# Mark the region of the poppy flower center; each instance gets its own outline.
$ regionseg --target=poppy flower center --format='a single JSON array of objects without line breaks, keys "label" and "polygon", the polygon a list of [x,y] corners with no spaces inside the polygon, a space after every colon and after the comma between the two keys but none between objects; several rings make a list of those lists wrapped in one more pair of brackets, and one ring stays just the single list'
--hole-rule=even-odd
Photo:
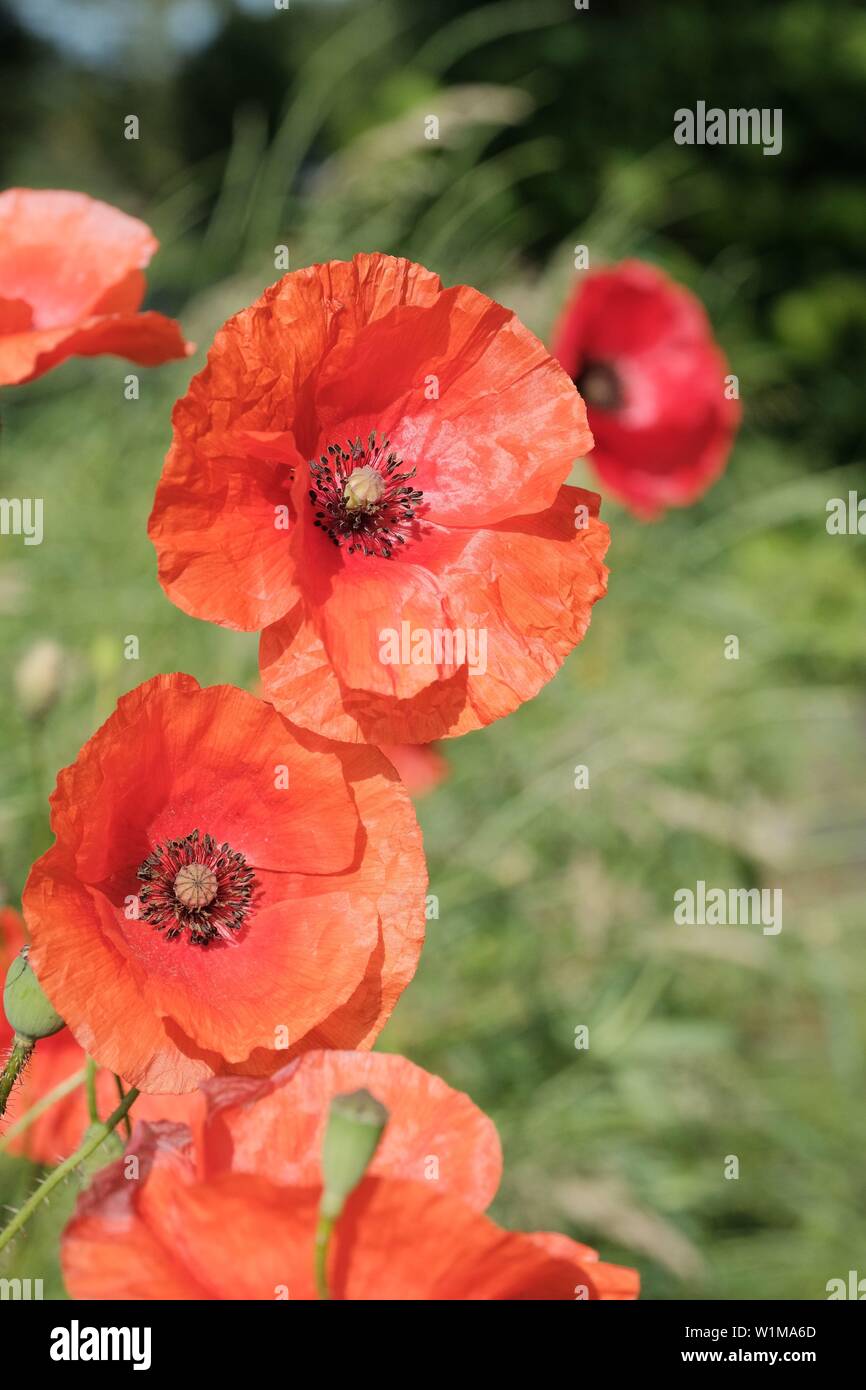
[{"label": "poppy flower center", "polygon": [[217,879],[212,869],[203,864],[194,863],[185,866],[179,871],[174,882],[174,893],[183,905],[189,908],[200,908],[208,906],[217,895]]},{"label": "poppy flower center", "polygon": [[621,408],[624,402],[622,388],[619,376],[616,370],[609,362],[591,360],[586,362],[574,380],[578,391],[587,405],[606,410],[616,410]]},{"label": "poppy flower center", "polygon": [[416,468],[402,469],[403,460],[391,449],[388,438],[377,444],[375,430],[371,432],[365,444],[360,438],[347,441],[347,449],[335,443],[327,446],[327,452],[309,463],[312,485],[308,494],[314,509],[314,523],[340,548],[346,541],[348,552],[390,559],[396,546],[405,544],[406,536],[400,533],[410,528],[423,492],[408,484],[415,475]]},{"label": "poppy flower center", "polygon": [[256,880],[242,853],[235,851],[226,843],[220,845],[208,834],[201,836],[196,828],[183,839],[169,840],[157,846],[138,869],[137,876],[146,883],[139,893],[141,917],[172,940],[186,931],[192,944],[204,945],[217,938],[231,940],[249,913],[251,896]]}]

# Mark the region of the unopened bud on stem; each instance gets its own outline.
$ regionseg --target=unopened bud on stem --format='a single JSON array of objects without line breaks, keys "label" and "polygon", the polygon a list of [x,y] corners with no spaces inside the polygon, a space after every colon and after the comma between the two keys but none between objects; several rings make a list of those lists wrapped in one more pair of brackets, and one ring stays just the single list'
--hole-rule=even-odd
[{"label": "unopened bud on stem", "polygon": [[19,1038],[30,1044],[54,1034],[65,1026],[64,1021],[51,1005],[29,963],[29,947],[25,946],[9,967],[6,978],[3,996],[4,1009],[8,1022]]},{"label": "unopened bud on stem", "polygon": [[317,1289],[321,1299],[329,1299],[327,1272],[328,1251],[335,1223],[340,1215],[347,1199],[362,1180],[375,1152],[388,1119],[388,1110],[366,1090],[362,1089],[352,1093],[336,1096],[331,1104],[322,1150],[323,1191],[320,1205],[315,1244],[315,1268]]},{"label": "unopened bud on stem", "polygon": [[375,1152],[388,1118],[387,1109],[367,1091],[362,1089],[350,1094],[336,1096],[331,1104],[322,1153],[323,1195],[321,1207],[323,1214],[334,1217],[339,1214],[347,1198],[360,1182]]}]

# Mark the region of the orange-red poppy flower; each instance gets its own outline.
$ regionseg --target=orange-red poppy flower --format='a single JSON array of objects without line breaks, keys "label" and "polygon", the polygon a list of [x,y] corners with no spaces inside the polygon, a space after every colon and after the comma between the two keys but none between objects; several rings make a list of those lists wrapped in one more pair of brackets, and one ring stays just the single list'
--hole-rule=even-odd
[{"label": "orange-red poppy flower", "polygon": [[366,1176],[339,1218],[329,1259],[331,1297],[356,1300],[628,1299],[637,1296],[636,1272],[602,1263],[593,1251],[561,1235],[524,1235],[504,1231],[482,1214],[495,1193],[502,1167],[496,1129],[468,1098],[399,1056],[385,1054],[309,1053],[266,1082],[222,1080],[205,1083],[194,1126],[138,1126],[126,1153],[138,1155],[141,1181],[128,1181],[121,1162],[102,1170],[82,1198],[63,1239],[62,1264],[68,1291],[77,1299],[314,1299],[314,1236],[321,1185],[319,1162],[327,1109],[333,1096],[364,1087],[386,1106],[391,1115]]},{"label": "orange-red poppy flower", "polygon": [[50,999],[82,1046],[101,1065],[148,1092],[185,1092],[216,1073],[271,1074],[296,1052],[313,1047],[370,1047],[414,971],[423,938],[426,874],[420,835],[407,793],[378,749],[333,745],[295,729],[272,707],[233,687],[200,688],[190,675],[156,676],[120,700],[117,709],[60,777],[51,804],[56,844],[32,867],[22,905],[32,940],[31,963]]},{"label": "orange-red poppy flower", "polygon": [[[82,1072],[86,1058],[82,1049],[67,1027],[38,1042],[11,1099],[0,1138],[9,1138],[8,1153],[25,1156],[40,1164],[54,1164],[71,1154],[80,1143],[89,1123],[88,1106],[83,1082],[54,1102],[17,1134],[10,1134],[32,1109]],[[188,1096],[142,1096],[136,1103],[136,1120],[161,1120],[184,1121],[192,1118],[192,1102]],[[12,908],[0,909],[0,986],[10,965],[26,941],[23,920]],[[97,1104],[101,1118],[107,1118],[119,1103],[116,1081],[111,1073],[100,1069],[96,1076]],[[0,1054],[4,1054],[12,1040],[12,1030],[0,1008]]]},{"label": "orange-red poppy flower", "polygon": [[595,443],[590,459],[602,483],[641,516],[649,519],[669,507],[689,505],[713,483],[724,469],[740,417],[739,403],[726,380],[727,369],[703,308],[695,296],[654,267],[636,260],[582,276],[557,328],[552,349],[583,395]]},{"label": "orange-red poppy flower", "polygon": [[262,631],[260,665],[265,695],[294,722],[330,738],[378,743],[425,743],[485,726],[536,694],[584,635],[593,604],[605,591],[607,529],[597,520],[598,498],[563,485],[574,462],[592,446],[583,404],[568,376],[512,313],[466,285],[444,290],[438,277],[416,264],[382,255],[357,255],[351,263],[333,262],[289,274],[219,330],[206,367],[174,410],[174,436],[149,522],[164,590],[186,613],[230,627]]},{"label": "orange-red poppy flower", "polygon": [[449,772],[448,764],[435,745],[387,744],[380,747],[396,768],[410,795],[415,798],[425,795],[448,778]]},{"label": "orange-red poppy flower", "polygon": [[185,342],[178,323],[155,312],[138,313],[145,291],[144,270],[159,244],[145,224],[104,203],[77,192],[15,188],[0,193],[0,385],[20,384],[38,377],[68,357],[114,354],[148,367],[186,355],[194,349]]}]

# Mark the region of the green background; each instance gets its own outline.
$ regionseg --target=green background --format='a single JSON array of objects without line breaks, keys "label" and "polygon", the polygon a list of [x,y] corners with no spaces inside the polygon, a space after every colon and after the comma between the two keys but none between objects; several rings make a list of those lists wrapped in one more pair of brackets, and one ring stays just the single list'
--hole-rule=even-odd
[{"label": "green background", "polygon": [[[0,184],[83,189],[146,219],[163,243],[150,271],[148,305],[177,315],[200,349],[194,361],[141,372],[141,399],[125,401],[123,360],[72,362],[28,387],[3,393],[0,494],[44,497],[46,534],[41,548],[0,537],[3,759],[0,763],[0,880],[15,903],[34,855],[48,846],[47,792],[121,693],[161,670],[187,669],[204,682],[254,683],[257,640],[189,620],[162,596],[144,526],[169,435],[169,413],[221,322],[275,279],[274,246],[288,245],[293,267],[369,249],[402,253],[504,301],[546,340],[573,277],[573,246],[586,243],[593,266],[631,254],[658,262],[702,297],[741,387],[744,424],[725,478],[694,508],[642,526],[606,497],[612,583],[584,643],[540,696],[506,721],[446,746],[451,779],[418,805],[440,917],[432,922],[419,971],[381,1040],[470,1093],[500,1127],[507,1163],[494,1214],[515,1228],[563,1230],[640,1269],[646,1298],[824,1298],[827,1280],[866,1269],[863,1079],[866,586],[863,537],[826,534],[826,501],[862,486],[866,191],[856,176],[866,81],[866,12],[851,3],[596,5],[581,13],[567,0],[507,0],[474,8],[438,0],[305,5],[74,3],[0,6]],[[675,928],[672,893],[702,878],[711,885],[782,888],[785,926],[777,937],[753,927]],[[685,148],[673,144],[673,111],[696,104],[783,108],[783,152],[773,159],[754,147]],[[27,722],[16,699],[13,670],[34,642],[46,637],[65,653],[58,701],[38,728]],[[31,1274],[57,1296],[56,1236],[76,1189],[72,1182],[0,1263],[0,1275]],[[17,1204],[37,1175],[25,1162],[0,1159],[0,1202]],[[439,115],[441,140],[424,140],[425,115]],[[140,141],[123,140],[127,114],[140,116]],[[590,789],[574,790],[575,765],[590,767]],[[139,636],[140,660],[124,660],[123,639]],[[739,1157],[739,1180],[724,1180],[726,1155]],[[740,660],[724,659],[727,635],[739,637]],[[574,1047],[578,1026],[590,1027],[589,1050]]]}]

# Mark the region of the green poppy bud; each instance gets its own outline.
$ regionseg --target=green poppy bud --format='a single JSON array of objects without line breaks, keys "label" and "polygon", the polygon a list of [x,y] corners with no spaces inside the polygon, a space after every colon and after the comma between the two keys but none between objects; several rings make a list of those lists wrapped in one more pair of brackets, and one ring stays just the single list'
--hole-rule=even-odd
[{"label": "green poppy bud", "polygon": [[340,1214],[347,1198],[360,1182],[375,1152],[388,1119],[388,1110],[365,1089],[348,1094],[336,1096],[331,1104],[322,1153],[323,1193],[320,1210],[323,1216],[333,1218]]},{"label": "green poppy bud", "polygon": [[25,1042],[32,1043],[56,1033],[65,1026],[64,1020],[57,1014],[44,993],[29,963],[29,947],[25,946],[9,967],[6,978],[3,996],[3,1001],[6,1017],[14,1032]]}]

